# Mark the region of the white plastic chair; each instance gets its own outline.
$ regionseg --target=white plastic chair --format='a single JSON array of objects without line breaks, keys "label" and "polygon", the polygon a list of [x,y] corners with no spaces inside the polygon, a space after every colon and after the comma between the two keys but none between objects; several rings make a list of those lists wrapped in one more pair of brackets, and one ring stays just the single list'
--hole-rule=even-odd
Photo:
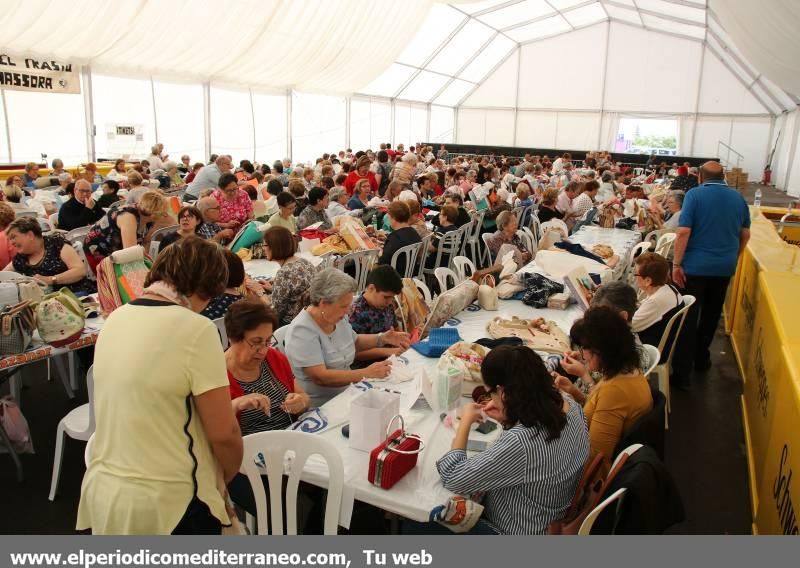
[{"label": "white plastic chair", "polygon": [[461,256],[469,256],[475,266],[483,266],[488,261],[486,253],[486,249],[480,246],[480,233],[485,215],[485,210],[477,213],[472,219],[464,233],[461,251]]},{"label": "white plastic chair", "polygon": [[223,350],[227,349],[229,345],[229,342],[223,316],[212,321],[217,328]]},{"label": "white plastic chair", "polygon": [[660,255],[665,258],[670,258],[672,255],[672,250],[674,246],[674,243],[677,237],[677,233],[665,233],[659,237],[655,247],[655,253]]},{"label": "white plastic chair", "polygon": [[78,255],[85,269],[87,277],[92,280],[97,279],[93,273],[86,257],[82,242],[77,241],[70,243]]},{"label": "white plastic chair", "polygon": [[439,285],[440,293],[441,294],[448,290],[448,279],[452,278],[454,287],[456,285],[460,282],[456,273],[451,269],[444,267],[439,267],[434,270],[435,277]]},{"label": "white plastic chair", "polygon": [[21,278],[26,278],[26,277],[18,273],[11,271],[4,271],[0,270],[0,282],[5,281],[13,280]]},{"label": "white plastic chair", "polygon": [[93,226],[86,226],[74,229],[68,232],[65,236],[65,241],[72,243],[79,242],[82,244],[86,236],[89,232]]},{"label": "white plastic chair", "polygon": [[534,247],[535,246],[533,240],[530,230],[526,228],[527,229],[517,229],[516,234],[521,240],[526,249],[530,252],[532,256],[535,256],[536,251]]},{"label": "white plastic chair", "polygon": [[643,444],[636,443],[629,446],[622,450],[615,458],[613,462],[609,471],[613,471],[625,455],[630,456],[643,447]]},{"label": "white plastic chair", "polygon": [[691,295],[684,295],[683,298],[684,307],[671,317],[664,330],[658,346],[659,353],[663,353],[666,348],[666,344],[671,334],[672,329],[677,322],[677,329],[672,342],[669,348],[667,359],[663,364],[658,364],[651,372],[656,374],[659,388],[666,398],[665,428],[668,428],[668,416],[671,411],[671,402],[669,381],[672,359],[688,312],[697,299]]},{"label": "white plastic chair", "polygon": [[481,237],[483,241],[489,266],[493,266],[496,260],[493,256],[489,247],[489,241],[492,237],[492,233],[482,233]]},{"label": "white plastic chair", "polygon": [[648,355],[649,360],[651,363],[650,367],[643,372],[644,376],[646,377],[650,375],[658,364],[661,354],[658,348],[652,345],[644,344],[643,347],[645,351]]},{"label": "white plastic chair", "polygon": [[276,342],[276,349],[281,352],[285,354],[285,343],[286,335],[288,330],[288,326],[283,326],[273,331],[273,337]]},{"label": "white plastic chair", "polygon": [[58,226],[58,212],[54,213],[49,216],[49,221],[53,227],[57,228]]},{"label": "white plastic chair", "polygon": [[52,223],[47,219],[41,217],[37,217],[40,226],[43,234],[48,234],[54,232],[54,227]]},{"label": "white plastic chair", "polygon": [[622,502],[626,489],[624,488],[620,488],[599,504],[590,512],[584,520],[578,532],[579,535],[590,535],[594,524],[599,515],[609,506],[616,502],[617,510]]},{"label": "white plastic chair", "polygon": [[432,302],[432,295],[428,287],[422,280],[417,278],[413,278],[412,280],[423,295],[426,304],[430,306]]},{"label": "white plastic chair", "polygon": [[453,258],[459,254],[460,250],[461,240],[463,233],[461,229],[449,232],[440,238],[434,258],[433,268],[424,267],[423,273],[427,275],[435,275],[436,268],[443,267],[442,261],[446,256],[448,260],[448,268],[452,263]]},{"label": "white plastic chair", "polygon": [[345,267],[349,262],[353,262],[355,269],[355,278],[357,285],[357,292],[362,292],[366,286],[366,281],[369,273],[378,259],[379,254],[379,250],[364,250],[350,253],[346,255],[339,257],[334,261],[333,266],[345,272]]},{"label": "white plastic chair", "polygon": [[[244,455],[241,471],[249,480],[255,499],[257,513],[258,535],[265,535],[271,523],[272,534],[297,535],[297,499],[299,480],[306,462],[311,455],[319,455],[327,462],[328,472],[327,496],[324,521],[324,535],[337,535],[344,483],[344,467],[341,454],[331,443],[316,435],[294,431],[266,431],[243,437]],[[283,497],[282,493],[284,470],[284,462],[287,452],[294,452],[286,485],[286,527],[284,532],[283,519]],[[263,469],[256,465],[254,460],[260,453],[264,459],[270,494],[270,509],[268,517],[266,492],[262,480]]]},{"label": "white plastic chair", "polygon": [[418,267],[414,277],[420,279],[424,279],[424,272],[425,266],[429,251],[430,244],[434,234],[429,234],[422,238],[420,252],[418,255]]},{"label": "white plastic chair", "polygon": [[633,285],[635,279],[633,275],[635,271],[635,264],[636,260],[640,255],[649,250],[650,246],[650,241],[645,241],[637,244],[633,247],[626,258],[620,260],[624,260],[626,262],[618,264],[618,268],[621,264],[623,268],[620,274],[616,275],[616,279],[621,279],[627,276],[627,282]]},{"label": "white plastic chair", "polygon": [[405,257],[404,265],[405,267],[401,277],[406,278],[412,278],[417,269],[417,259],[419,254],[422,249],[423,243],[421,242],[402,247],[393,254],[390,262],[391,266],[397,270],[398,261],[402,255]]},{"label": "white plastic chair", "polygon": [[63,446],[65,435],[77,440],[88,441],[95,430],[95,417],[93,405],[94,394],[93,373],[93,366],[87,372],[87,387],[89,402],[78,407],[69,412],[58,424],[54,461],[49,500],[54,501],[57,491],[63,455]]},{"label": "white plastic chair", "polygon": [[476,268],[472,261],[465,256],[456,256],[453,260],[453,272],[455,272],[458,278],[458,282],[463,282],[474,274],[476,273]]},{"label": "white plastic chair", "polygon": [[86,447],[84,453],[84,457],[85,465],[88,469],[91,459],[91,454],[93,447],[94,443],[94,439],[95,433],[92,433],[87,442]]},{"label": "white plastic chair", "polygon": [[153,260],[158,256],[161,240],[166,236],[177,231],[180,226],[176,224],[156,230],[152,235],[149,248],[149,255]]}]

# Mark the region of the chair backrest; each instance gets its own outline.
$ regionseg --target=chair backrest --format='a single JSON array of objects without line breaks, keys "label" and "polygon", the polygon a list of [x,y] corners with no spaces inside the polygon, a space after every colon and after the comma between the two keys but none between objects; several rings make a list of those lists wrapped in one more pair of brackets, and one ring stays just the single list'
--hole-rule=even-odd
[{"label": "chair backrest", "polygon": [[224,321],[224,317],[220,317],[212,321],[217,328],[223,350],[227,349],[229,345],[228,337],[227,336],[227,332]]},{"label": "chair backrest", "polygon": [[643,347],[648,356],[650,363],[650,368],[642,370],[645,377],[648,377],[659,363],[660,358],[661,354],[658,348],[652,345],[644,344]]},{"label": "chair backrest", "polygon": [[492,236],[492,233],[483,233],[481,236],[483,240],[489,260],[489,265],[492,266],[494,265],[496,259],[493,256],[490,248],[489,247],[489,241]]},{"label": "chair backrest", "polygon": [[154,260],[158,255],[160,247],[160,241],[166,236],[177,231],[180,226],[176,224],[156,230],[153,234],[151,238],[149,250],[149,256]]},{"label": "chair backrest", "polygon": [[288,326],[284,326],[273,330],[273,337],[276,343],[276,349],[281,352],[285,354],[285,341],[288,330]]},{"label": "chair backrest", "polygon": [[666,429],[665,424],[666,398],[660,390],[651,388],[653,403],[652,409],[638,420],[622,437],[615,450],[616,456],[625,448],[637,443],[649,446],[653,449],[662,461],[664,460],[665,436]]},{"label": "chair backrest", "polygon": [[[670,366],[674,354],[675,348],[687,315],[692,306],[697,299],[691,295],[683,295],[683,307],[671,317],[664,329],[658,347],[659,352],[664,353],[666,349],[668,353],[666,364]],[[674,335],[672,332],[673,327],[677,325]]]},{"label": "chair backrest", "polygon": [[76,241],[71,243],[71,245],[78,255],[86,271],[86,275],[88,279],[95,280],[96,278],[90,266],[86,257],[82,242],[80,241]]},{"label": "chair backrest", "polygon": [[57,228],[58,226],[58,212],[54,213],[49,216],[49,221],[53,227]]},{"label": "chair backrest", "polygon": [[37,218],[37,214],[35,211],[18,209],[19,210],[15,210],[15,217],[17,218],[24,217],[28,217]]},{"label": "chair backrest", "polygon": [[541,231],[541,222],[536,214],[532,214],[530,222],[530,229],[532,233],[537,245],[542,236]]},{"label": "chair backrest", "polygon": [[422,238],[420,252],[418,255],[418,268],[415,275],[416,278],[423,279],[424,276],[423,273],[428,255],[430,244],[434,234],[431,233]]},{"label": "chair backrest", "polygon": [[517,221],[517,226],[520,227],[528,224],[530,215],[531,215],[532,205],[531,206],[519,207],[515,207],[512,211]]},{"label": "chair backrest", "polygon": [[[329,535],[337,534],[344,482],[344,467],[341,454],[331,443],[316,435],[294,431],[268,431],[248,435],[243,438],[244,454],[241,470],[248,478],[255,498],[257,516],[258,534],[265,535],[271,524],[272,534],[297,535],[297,498],[299,481],[306,462],[313,455],[319,455],[327,462],[328,474],[327,499],[325,509],[324,534]],[[284,462],[287,452],[294,452],[294,457],[285,490],[286,527],[284,532],[283,516],[284,502],[282,493],[284,472]],[[269,502],[270,509],[268,518],[266,494],[262,477],[265,467],[267,476],[270,495]],[[264,467],[259,467],[256,462],[263,455]]]},{"label": "chair backrest", "polygon": [[674,243],[677,237],[677,233],[665,233],[659,237],[655,247],[655,252],[660,255],[666,258],[670,257],[673,246],[674,248]]},{"label": "chair backrest", "polygon": [[401,274],[401,277],[405,278],[409,278],[413,277],[417,267],[416,262],[423,243],[421,242],[402,247],[395,252],[392,257],[390,262],[391,266],[397,270],[399,260],[401,256],[405,257],[404,262],[404,270]]},{"label": "chair backrest", "polygon": [[654,252],[659,238],[663,235],[674,231],[668,229],[660,229],[649,232],[644,238],[650,244],[650,250]]},{"label": "chair backrest", "polygon": [[528,230],[517,229],[516,234],[520,239],[524,245],[527,250],[533,255],[535,255],[536,250],[535,250],[532,236]]},{"label": "chair backrest", "polygon": [[413,281],[417,287],[422,293],[425,300],[426,304],[430,306],[432,302],[432,295],[428,287],[422,279],[416,278],[412,278]]},{"label": "chair backrest", "polygon": [[86,226],[74,229],[68,232],[65,236],[65,240],[72,243],[77,242],[83,243],[83,241],[88,234],[92,227],[93,226]]},{"label": "chair backrest", "polygon": [[613,504],[617,509],[621,505],[626,489],[624,488],[620,488],[595,507],[584,520],[578,532],[579,535],[590,535],[593,526],[596,520],[605,509]]},{"label": "chair backrest", "polygon": [[623,449],[620,453],[618,453],[611,466],[610,472],[613,472],[621,461],[624,456],[630,456],[644,446],[641,444],[633,444]]},{"label": "chair backrest", "polygon": [[93,447],[94,443],[94,439],[95,433],[92,433],[88,440],[85,448],[84,455],[85,466],[88,468],[91,460],[91,454]]},{"label": "chair backrest", "polygon": [[457,256],[452,260],[453,268],[453,272],[455,272],[458,278],[458,282],[461,282],[467,279],[476,273],[476,268],[473,262],[467,256]]},{"label": "chair backrest", "polygon": [[479,237],[481,228],[482,228],[486,210],[483,210],[476,213],[472,218],[472,220],[468,230],[465,235],[465,242],[478,242]]},{"label": "chair backrest", "polygon": [[50,219],[45,219],[41,217],[37,217],[38,221],[43,233],[46,234],[53,232],[54,228],[53,224],[48,220]]},{"label": "chair backrest", "polygon": [[334,261],[334,267],[344,271],[346,265],[350,262],[354,263],[355,273],[355,278],[357,285],[357,292],[362,292],[365,288],[368,275],[373,266],[377,260],[379,251],[377,250],[365,250],[353,252],[338,258]]},{"label": "chair backrest", "polygon": [[452,263],[452,259],[459,254],[461,239],[463,235],[462,229],[451,231],[447,233],[439,239],[438,247],[435,253],[435,259],[434,268],[442,266],[442,259],[447,255],[448,261],[448,266]]},{"label": "chair backrest", "polygon": [[444,267],[438,267],[434,270],[434,274],[439,286],[439,293],[442,294],[450,288],[448,285],[448,279],[452,278],[454,287],[456,285],[460,282],[457,274],[451,269]]},{"label": "chair backrest", "polygon": [[89,419],[88,432],[94,432],[96,428],[95,418],[94,397],[94,388],[93,365],[87,370],[86,379],[89,409]]}]

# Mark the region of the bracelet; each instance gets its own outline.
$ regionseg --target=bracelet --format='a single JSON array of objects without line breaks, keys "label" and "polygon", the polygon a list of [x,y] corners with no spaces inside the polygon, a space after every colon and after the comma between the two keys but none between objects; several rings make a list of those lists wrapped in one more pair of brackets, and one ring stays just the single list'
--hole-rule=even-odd
[{"label": "bracelet", "polygon": [[384,333],[378,333],[376,337],[376,347],[380,348],[384,346],[385,344],[384,337]]}]

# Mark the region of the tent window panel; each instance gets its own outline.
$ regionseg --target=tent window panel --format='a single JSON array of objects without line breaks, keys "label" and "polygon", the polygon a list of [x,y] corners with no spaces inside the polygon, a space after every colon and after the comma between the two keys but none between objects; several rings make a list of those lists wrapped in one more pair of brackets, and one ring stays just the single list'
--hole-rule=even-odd
[{"label": "tent window panel", "polygon": [[666,161],[668,156],[680,155],[678,124],[677,119],[623,118],[620,118],[614,150],[616,152],[647,154],[655,152],[656,156],[664,156]]},{"label": "tent window panel", "polygon": [[0,162],[5,163],[10,162],[8,142],[6,134],[8,126],[5,121],[4,110],[2,99],[0,97]]},{"label": "tent window panel", "polygon": [[232,155],[235,163],[242,159],[254,159],[252,113],[249,92],[245,91],[217,88],[212,86],[210,90],[211,124],[211,153]]},{"label": "tent window panel", "polygon": [[262,163],[272,164],[276,160],[284,159],[287,153],[287,101],[285,95],[272,95],[253,92],[253,106],[256,128],[256,145],[255,154],[256,160]]},{"label": "tent window panel", "polygon": [[370,136],[371,128],[371,123],[370,104],[369,100],[364,100],[352,99],[350,109],[350,147],[357,149],[368,149],[371,145],[371,140]]},{"label": "tent window panel", "polygon": [[[431,106],[430,131],[430,141],[440,143],[453,143],[454,118],[454,112],[451,107]],[[439,148],[434,148],[435,152]]]},{"label": "tent window panel", "polygon": [[337,152],[345,146],[346,106],[344,97],[336,97],[294,92],[292,107],[292,159],[297,163],[313,164],[315,159],[325,153]]},{"label": "tent window panel", "polygon": [[155,91],[156,112],[159,134],[159,141],[165,145],[165,150],[173,161],[179,162],[181,156],[185,154],[189,155],[192,163],[206,161],[204,140],[205,140],[203,101],[203,87],[199,84],[184,84],[155,81],[153,86]]},{"label": "tent window panel", "polygon": [[[154,109],[150,79],[133,79],[97,74],[92,74],[92,83],[94,122],[96,130],[95,143],[97,159],[108,159],[121,157],[144,158],[150,154],[152,145],[156,143]],[[125,126],[134,126],[135,136],[116,136],[116,125]]]},{"label": "tent window panel", "polygon": [[[81,94],[60,94],[17,91],[6,91],[5,96],[8,107],[8,120],[12,143],[12,152],[15,162],[43,161],[42,155],[46,154],[45,162],[50,163],[55,158],[61,158],[66,165],[76,165],[87,160],[88,156],[86,147],[84,102]],[[5,138],[5,130],[1,134]]]}]

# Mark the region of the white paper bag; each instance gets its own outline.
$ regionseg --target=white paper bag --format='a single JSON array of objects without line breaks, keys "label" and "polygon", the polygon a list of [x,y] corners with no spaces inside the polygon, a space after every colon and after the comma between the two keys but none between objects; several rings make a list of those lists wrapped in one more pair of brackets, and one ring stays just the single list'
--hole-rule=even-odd
[{"label": "white paper bag", "polygon": [[400,403],[400,394],[372,388],[352,400],[350,411],[350,433],[349,437],[350,447],[359,450],[370,452],[385,440],[387,428],[392,417],[399,413]]}]

